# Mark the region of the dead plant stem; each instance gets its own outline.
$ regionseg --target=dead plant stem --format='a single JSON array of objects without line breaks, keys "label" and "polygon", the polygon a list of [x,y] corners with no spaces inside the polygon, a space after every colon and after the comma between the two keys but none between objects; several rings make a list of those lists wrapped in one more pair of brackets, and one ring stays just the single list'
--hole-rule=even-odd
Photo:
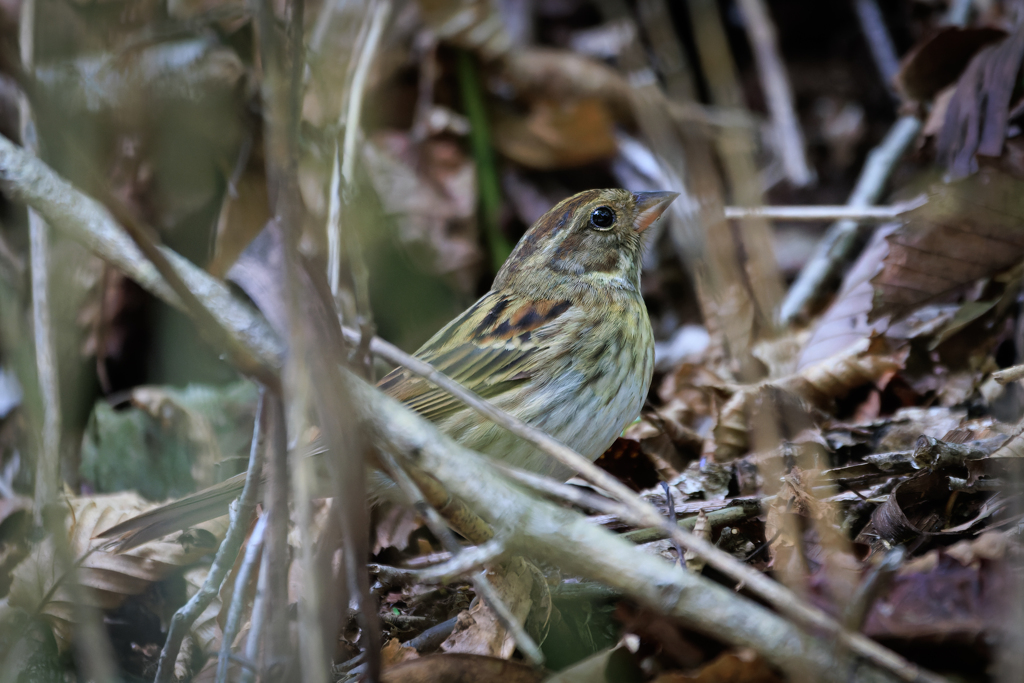
[{"label": "dead plant stem", "polygon": [[255,507],[259,486],[262,476],[262,463],[260,447],[261,424],[266,421],[265,400],[266,388],[261,388],[254,425],[245,484],[241,495],[232,509],[229,527],[211,566],[204,584],[183,607],[176,611],[171,621],[166,640],[161,652],[154,683],[168,683],[173,675],[175,662],[183,639],[192,625],[217,595],[224,580],[234,564],[245,537]]}]

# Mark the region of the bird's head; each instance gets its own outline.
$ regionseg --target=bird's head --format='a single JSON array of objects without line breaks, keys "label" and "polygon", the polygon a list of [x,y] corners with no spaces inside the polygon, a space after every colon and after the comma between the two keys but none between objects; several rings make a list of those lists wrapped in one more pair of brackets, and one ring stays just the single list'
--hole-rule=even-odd
[{"label": "bird's head", "polygon": [[638,289],[643,239],[642,233],[661,215],[679,194],[672,192],[631,192],[621,189],[586,190],[562,201],[540,218],[524,235],[495,278],[494,289],[517,288],[536,289],[542,282],[554,287],[559,284],[626,285]]}]

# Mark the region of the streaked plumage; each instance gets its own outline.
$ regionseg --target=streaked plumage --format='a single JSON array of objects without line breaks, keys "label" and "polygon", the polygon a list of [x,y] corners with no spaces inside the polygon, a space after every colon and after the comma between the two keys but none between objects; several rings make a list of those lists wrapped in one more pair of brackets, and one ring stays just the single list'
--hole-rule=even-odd
[{"label": "streaked plumage", "polygon": [[[639,413],[651,383],[653,367],[653,336],[640,289],[641,233],[662,214],[677,194],[665,192],[636,193],[615,189],[583,191],[555,206],[528,230],[496,277],[491,290],[429,340],[414,354],[506,411],[543,430],[590,459],[596,459]],[[434,385],[400,368],[381,380],[378,387],[437,424],[441,430],[464,445],[525,469],[563,478],[571,474],[535,448],[487,420]],[[138,516],[102,533],[104,537],[122,536],[121,550],[223,514],[242,488],[244,474],[200,492]],[[371,481],[374,496],[388,496],[393,486],[378,472]]]},{"label": "streaked plumage", "polygon": [[[643,230],[660,215],[675,196],[671,193],[631,193],[624,190],[593,190],[577,194],[554,207],[527,232],[497,276],[491,290],[422,346],[415,355],[506,411],[543,430],[591,459],[596,459],[639,413],[652,380],[653,338],[639,283]],[[450,436],[466,446],[536,472],[563,477],[570,473],[533,447],[485,419],[427,381],[399,368],[383,379],[378,386],[434,422]],[[616,219],[606,230],[596,227],[590,218],[599,207],[613,211]]]}]

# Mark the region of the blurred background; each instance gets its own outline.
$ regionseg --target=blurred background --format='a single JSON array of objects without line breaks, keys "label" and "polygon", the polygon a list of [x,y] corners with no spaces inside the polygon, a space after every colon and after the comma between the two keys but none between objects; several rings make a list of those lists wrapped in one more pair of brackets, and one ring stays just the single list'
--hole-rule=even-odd
[{"label": "blurred background", "polygon": [[[734,459],[765,447],[756,436],[726,454],[718,409],[736,386],[785,377],[883,335],[908,345],[901,359],[845,382],[826,411],[834,420],[863,425],[913,407],[1016,423],[1023,407],[1018,386],[996,387],[990,372],[1021,361],[1017,275],[1002,276],[1024,257],[1017,245],[991,263],[963,243],[917,269],[944,282],[922,284],[877,253],[897,225],[843,220],[841,213],[776,218],[741,213],[742,207],[893,206],[892,219],[913,200],[919,225],[950,215],[992,227],[978,212],[1014,213],[1024,161],[1020,132],[1024,2],[1016,0],[306,0],[301,14],[303,62],[289,72],[296,108],[300,251],[325,271],[342,319],[411,351],[481,295],[523,232],[557,202],[583,189],[604,187],[681,192],[668,215],[649,232],[642,285],[658,344],[650,406],[672,443],[652,446],[649,419],[632,434],[666,480],[695,463],[730,463],[725,490],[706,479],[686,495],[706,500],[761,490],[762,481],[746,486]],[[0,134],[25,145],[80,191],[123,207],[161,242],[265,309],[253,285],[268,246],[253,249],[272,214],[276,183],[259,31],[284,39],[297,4],[275,1],[261,26],[250,3],[234,0],[5,0],[0,3]],[[135,490],[152,502],[177,497],[245,470],[258,390],[198,334],[190,320],[60,231],[51,231],[47,249],[49,306],[59,423],[60,480],[72,497]],[[37,376],[30,219],[23,205],[0,199],[0,554],[1,594],[33,542],[22,534],[27,522],[47,407]],[[108,624],[122,670],[138,677],[151,669],[164,627],[132,598]],[[855,430],[821,443],[824,450],[847,448],[850,459],[880,450],[878,441]],[[871,294],[884,262],[891,289]],[[987,263],[978,271],[960,272],[958,259]],[[764,526],[753,525],[751,550],[765,539]],[[918,299],[894,296],[895,290],[925,292]],[[633,475],[650,487],[658,475]],[[806,425],[785,427],[788,440]]]}]

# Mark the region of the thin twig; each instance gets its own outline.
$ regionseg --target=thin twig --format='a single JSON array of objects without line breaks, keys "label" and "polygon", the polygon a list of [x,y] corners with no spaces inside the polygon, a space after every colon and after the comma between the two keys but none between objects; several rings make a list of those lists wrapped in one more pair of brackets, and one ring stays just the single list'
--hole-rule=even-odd
[{"label": "thin twig", "polygon": [[580,487],[567,484],[539,474],[511,466],[503,462],[496,462],[494,466],[511,479],[525,485],[533,490],[551,497],[565,501],[582,508],[618,517],[624,509],[620,504],[606,497],[585,490]]},{"label": "thin twig", "polygon": [[[476,509],[489,511],[511,535],[508,539],[527,552],[557,563],[566,571],[578,573],[597,579],[692,623],[699,623],[701,630],[726,637],[731,642],[753,642],[768,659],[781,666],[799,661],[815,668],[823,680],[841,680],[829,672],[834,663],[828,646],[793,629],[793,625],[743,600],[742,619],[734,620],[739,606],[732,591],[671,567],[663,561],[633,553],[632,545],[591,524],[577,514],[529,496],[505,484],[487,463],[487,458],[464,448],[439,433],[436,427],[356,379],[346,372],[346,383],[361,416],[384,450],[408,455]],[[746,567],[727,554],[666,522],[652,506],[630,501],[633,508],[640,507],[685,547],[694,550],[711,565],[739,581],[748,589],[797,622],[818,628],[877,666],[906,680],[942,681],[866,637],[846,632],[830,617],[754,569]],[[746,627],[763,634],[772,633],[772,647],[765,649],[766,642]],[[865,679],[889,680],[876,669],[873,676],[864,671]],[[580,556],[566,549],[581,549]]]},{"label": "thin twig", "polygon": [[899,102],[899,96],[894,87],[894,79],[899,69],[899,61],[894,44],[885,23],[884,18],[876,0],[854,0],[854,6],[861,29],[867,43],[873,60],[884,85],[893,99]]},{"label": "thin twig", "polygon": [[[841,220],[831,225],[787,294],[780,310],[780,319],[785,324],[792,323],[808,306],[822,295],[828,282],[833,279],[844,263],[850,259],[857,241],[858,223],[854,220]],[[896,164],[917,137],[922,125],[921,121],[913,116],[904,116],[897,120],[881,143],[871,151],[847,203],[851,207],[871,206],[877,202]]]},{"label": "thin twig", "polygon": [[261,388],[254,425],[245,484],[241,495],[231,510],[229,527],[202,586],[185,605],[174,613],[159,660],[154,683],[165,683],[173,677],[175,663],[182,640],[192,625],[217,595],[226,576],[234,564],[246,534],[256,503],[262,467],[260,444],[261,423],[265,422],[264,401],[265,388]]},{"label": "thin twig", "polygon": [[328,209],[326,231],[328,246],[327,273],[331,294],[337,300],[340,289],[341,249],[341,176],[338,146],[335,142],[332,159],[332,167],[328,193]]},{"label": "thin twig", "polygon": [[[338,257],[337,262],[331,264],[332,293],[337,301],[337,280],[340,267],[341,229],[341,213],[343,208],[350,206],[355,186],[356,147],[361,127],[360,120],[369,71],[378,50],[386,23],[392,9],[391,0],[376,0],[369,13],[367,34],[356,58],[351,84],[347,94],[347,105],[344,111],[344,145],[342,151],[340,169],[342,184],[340,191],[332,172],[331,189],[331,206],[337,205],[335,218],[330,227],[336,234],[329,236],[329,243]],[[356,305],[357,323],[362,333],[357,349],[356,358],[365,369],[368,378],[372,379],[372,364],[369,357],[368,345],[375,332],[369,297],[369,274],[362,252],[361,242],[353,221],[349,220],[344,236]]]},{"label": "thin twig", "polygon": [[[240,628],[242,615],[246,600],[247,587],[257,566],[261,554],[267,523],[267,515],[263,514],[258,520],[248,541],[245,554],[236,578],[223,632],[215,681],[219,683],[225,683],[230,662],[231,646]],[[253,621],[257,619],[256,615],[262,602],[259,595],[253,609]],[[254,633],[250,629],[250,640]]]},{"label": "thin twig", "polygon": [[360,116],[365,92],[366,80],[382,35],[384,26],[391,9],[391,0],[377,0],[371,10],[371,22],[364,46],[358,57],[352,81],[345,118],[345,129],[341,169],[341,174],[346,187],[350,186],[354,179],[354,173],[356,153],[356,145],[360,128]]},{"label": "thin twig", "polygon": [[266,576],[265,612],[266,628],[263,641],[264,665],[266,670],[287,666],[288,662],[294,660],[294,653],[289,645],[289,636],[287,610],[288,600],[288,560],[290,552],[287,538],[288,534],[290,475],[288,463],[287,435],[284,409],[281,396],[269,392],[267,398],[270,417],[267,426],[268,455],[267,460],[267,488],[264,500],[268,522],[264,544],[261,570]]},{"label": "thin twig", "polygon": [[[429,380],[501,426],[534,445],[590,482],[604,489],[625,505],[624,520],[639,527],[656,527],[662,529],[668,537],[686,549],[695,552],[711,566],[736,581],[783,613],[802,624],[821,629],[834,636],[857,654],[910,680],[915,680],[921,671],[892,651],[861,635],[847,632],[828,614],[800,598],[790,590],[690,532],[668,523],[654,507],[638,498],[633,492],[611,475],[547,434],[500,410],[422,361],[407,354],[391,344],[375,338],[371,344],[371,351],[392,362],[402,365],[414,373]],[[345,335],[351,339],[356,333],[346,328]]]},{"label": "thin twig", "polygon": [[965,26],[969,20],[971,11],[974,4],[975,0],[950,0],[947,12],[943,22],[948,25],[959,26]]},{"label": "thin twig", "polygon": [[49,262],[48,227],[36,212],[30,210],[29,214],[32,309],[35,346],[36,367],[43,412],[41,436],[37,454],[35,479],[34,508],[37,522],[41,523],[43,509],[54,502],[58,488],[61,429],[60,391],[56,362],[56,351],[49,296]]},{"label": "thin twig", "polygon": [[[60,475],[60,445],[62,426],[59,379],[57,373],[57,355],[51,315],[49,292],[50,269],[49,264],[49,228],[38,213],[29,206],[28,211],[33,329],[37,378],[42,406],[41,438],[37,448],[34,500],[34,513],[37,524],[42,524],[43,509],[55,501]],[[22,5],[19,20],[20,55],[23,67],[29,72],[34,66],[35,0],[27,0]],[[37,145],[34,124],[27,96],[23,92],[19,98],[21,138],[26,149],[35,154]]]},{"label": "thin twig", "polygon": [[866,206],[830,205],[738,207],[734,206],[725,207],[725,218],[730,219],[742,219],[756,216],[772,220],[789,221],[826,221],[845,220],[868,221],[890,221],[898,218],[908,212],[925,205],[928,199],[924,194],[916,199],[886,206]]},{"label": "thin twig", "polygon": [[795,109],[792,89],[779,50],[776,30],[764,0],[739,0],[738,6],[743,15],[748,38],[753,49],[756,64],[772,121],[781,160],[787,176],[796,187],[803,187],[814,182],[815,174],[808,164],[804,139]]},{"label": "thin twig", "polygon": [[496,561],[507,553],[506,544],[501,540],[496,538],[474,547],[466,549],[461,549],[448,560],[421,570],[412,572],[412,579],[410,583],[430,584],[449,583],[461,576],[466,575],[481,568],[485,565]]}]

